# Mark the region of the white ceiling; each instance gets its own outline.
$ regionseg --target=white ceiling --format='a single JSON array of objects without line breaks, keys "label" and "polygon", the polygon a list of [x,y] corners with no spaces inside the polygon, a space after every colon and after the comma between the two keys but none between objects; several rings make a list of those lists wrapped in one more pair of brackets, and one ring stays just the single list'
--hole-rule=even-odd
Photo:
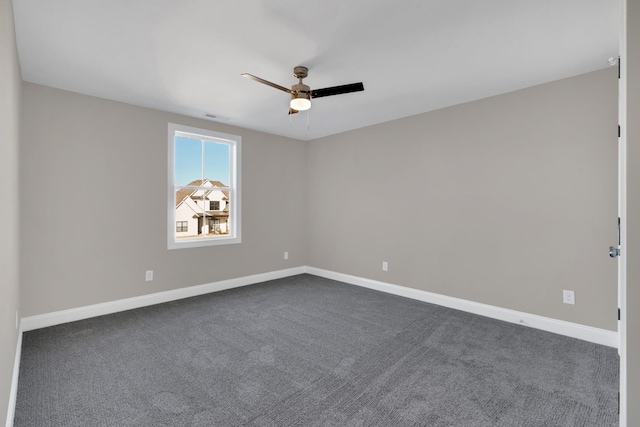
[{"label": "white ceiling", "polygon": [[[609,58],[618,56],[619,0],[606,0],[214,0],[13,0],[19,57],[24,80],[76,92],[201,118],[207,113],[229,117],[229,124],[304,140],[308,140],[605,68]],[[288,88],[296,82],[291,69],[298,64],[309,67],[309,76],[304,82],[315,89],[363,81],[366,91],[313,99],[307,126],[307,113],[288,116],[288,94],[239,76],[248,72]]]}]

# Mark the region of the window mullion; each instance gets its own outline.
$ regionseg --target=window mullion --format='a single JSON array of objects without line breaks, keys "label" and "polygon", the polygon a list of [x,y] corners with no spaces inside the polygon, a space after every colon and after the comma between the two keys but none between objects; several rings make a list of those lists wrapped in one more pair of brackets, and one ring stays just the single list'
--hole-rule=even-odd
[{"label": "window mullion", "polygon": [[205,183],[204,182],[205,176],[204,178],[205,161],[204,156],[205,158],[205,144],[203,140],[199,140],[201,141],[201,184]]}]

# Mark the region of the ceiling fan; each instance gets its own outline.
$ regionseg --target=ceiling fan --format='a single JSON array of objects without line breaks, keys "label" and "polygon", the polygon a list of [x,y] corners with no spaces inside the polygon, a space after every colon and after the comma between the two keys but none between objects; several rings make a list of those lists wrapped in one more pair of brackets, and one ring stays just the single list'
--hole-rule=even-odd
[{"label": "ceiling fan", "polygon": [[311,106],[311,99],[360,91],[364,90],[363,82],[312,90],[308,86],[302,83],[302,80],[308,76],[308,68],[303,66],[297,66],[293,69],[295,77],[299,79],[299,83],[294,85],[289,89],[248,73],[241,74],[243,76],[288,93],[291,95],[290,107],[289,114],[294,114],[300,111],[308,110]]}]

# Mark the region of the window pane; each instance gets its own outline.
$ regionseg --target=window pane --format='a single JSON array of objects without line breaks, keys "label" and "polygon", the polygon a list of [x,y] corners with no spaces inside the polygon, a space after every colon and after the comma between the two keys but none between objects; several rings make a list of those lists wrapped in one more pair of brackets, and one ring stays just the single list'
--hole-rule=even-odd
[{"label": "window pane", "polygon": [[229,215],[230,211],[229,198],[229,191],[219,190],[214,187],[212,189],[207,191],[205,195],[206,203],[208,209],[205,213],[206,219],[206,223],[208,227],[205,231],[212,237],[219,236],[227,236],[229,233]]},{"label": "window pane", "polygon": [[175,216],[176,226],[175,237],[180,240],[189,238],[193,239],[229,236],[230,231],[229,216],[230,209],[229,200],[229,192],[210,188],[203,189],[183,189],[175,191]]},{"label": "window pane", "polygon": [[204,141],[204,178],[209,179],[214,185],[221,186],[229,186],[230,184],[229,176],[230,154],[230,148],[229,144],[223,143],[217,143],[209,141]]},{"label": "window pane", "polygon": [[176,226],[175,237],[180,239],[197,237],[198,226],[197,213],[198,207],[191,196],[194,192],[193,190],[186,190],[184,189],[175,191],[175,216]]},{"label": "window pane", "polygon": [[202,177],[202,141],[198,139],[194,139],[182,136],[175,136],[174,140],[175,144],[174,161],[174,175],[175,185],[183,186],[190,185],[198,185]]}]

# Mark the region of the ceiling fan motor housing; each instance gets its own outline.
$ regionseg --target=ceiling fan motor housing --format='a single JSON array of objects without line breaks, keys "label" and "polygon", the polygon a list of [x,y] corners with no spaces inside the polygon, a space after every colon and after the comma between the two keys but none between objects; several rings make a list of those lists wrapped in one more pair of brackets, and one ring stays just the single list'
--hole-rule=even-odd
[{"label": "ceiling fan motor housing", "polygon": [[295,93],[305,93],[309,94],[311,91],[309,86],[301,83],[300,84],[296,84],[292,86],[291,90]]},{"label": "ceiling fan motor housing", "polygon": [[311,94],[310,87],[301,83],[292,86],[291,93],[291,97],[290,108],[297,111],[303,111],[309,109],[311,105],[310,98],[311,100]]}]

